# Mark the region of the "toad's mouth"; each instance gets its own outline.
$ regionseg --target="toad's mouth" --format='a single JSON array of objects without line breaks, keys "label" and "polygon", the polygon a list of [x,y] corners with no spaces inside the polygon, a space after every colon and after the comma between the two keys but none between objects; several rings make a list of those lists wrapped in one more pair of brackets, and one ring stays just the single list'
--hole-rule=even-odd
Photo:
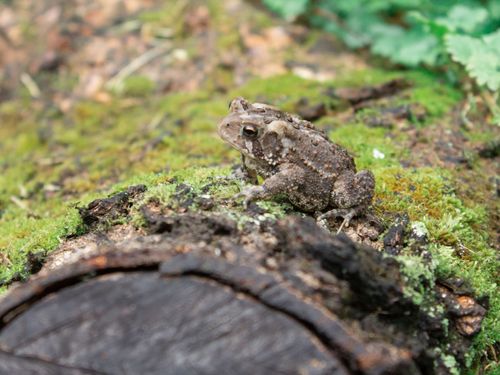
[{"label": "toad's mouth", "polygon": [[219,134],[224,142],[226,143],[249,159],[256,160],[258,160],[254,153],[254,147],[253,142],[249,141],[245,141],[241,136],[238,136],[236,141],[235,141],[231,138],[224,138],[224,136]]},{"label": "toad's mouth", "polygon": [[[235,141],[232,140],[235,139],[235,137],[234,136],[228,127],[228,125],[222,124],[219,127],[217,132],[220,138],[226,143],[230,145],[234,148],[238,150],[240,150],[241,146]],[[241,142],[241,141],[239,134],[236,138],[237,139]]]},{"label": "toad's mouth", "polygon": [[255,156],[253,152],[253,143],[250,141],[244,141],[241,137],[237,140],[240,142],[234,142],[230,140],[225,140],[225,142],[232,146],[235,149],[240,152],[246,157],[247,157],[251,159],[255,159]]},{"label": "toad's mouth", "polygon": [[235,149],[241,152],[245,152],[248,150],[244,150],[246,143],[242,137],[239,133],[239,127],[231,126],[230,122],[222,122],[219,126],[217,130],[218,135],[223,141],[231,146]]}]

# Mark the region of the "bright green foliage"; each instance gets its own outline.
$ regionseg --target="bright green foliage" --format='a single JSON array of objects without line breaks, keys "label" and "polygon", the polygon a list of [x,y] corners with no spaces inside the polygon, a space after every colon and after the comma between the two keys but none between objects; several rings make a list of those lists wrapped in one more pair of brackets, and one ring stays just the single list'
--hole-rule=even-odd
[{"label": "bright green foliage", "polygon": [[409,31],[402,29],[401,27],[389,25],[380,25],[376,28],[375,37],[372,43],[371,49],[373,53],[386,57],[395,62],[408,66],[416,66],[420,64],[435,65],[439,57],[440,51],[438,39],[432,35],[427,35],[422,33],[417,30]]},{"label": "bright green foliage", "polygon": [[276,12],[286,19],[292,19],[301,14],[305,12],[309,3],[309,0],[297,0],[293,1],[285,0],[264,0],[263,2],[272,10]]},{"label": "bright green foliage", "polygon": [[470,36],[451,34],[446,36],[446,47],[453,60],[465,66],[470,76],[476,79],[479,85],[486,85],[490,90],[495,91],[500,88],[500,29],[494,33],[486,35],[481,38],[475,38]]},{"label": "bright green foliage", "polygon": [[427,0],[391,0],[387,1],[377,0],[302,0],[290,1],[269,0],[264,1],[272,10],[285,17],[304,15],[312,25],[336,34],[351,48],[369,47],[373,53],[387,58],[396,63],[412,67],[420,65],[435,67],[451,63],[449,57],[465,66],[469,75],[475,79],[480,86],[484,85],[491,90],[498,90],[500,83],[500,41],[499,32],[494,33],[500,25],[500,8],[498,1],[492,0],[488,2],[474,0],[459,2],[449,0],[432,2]]}]

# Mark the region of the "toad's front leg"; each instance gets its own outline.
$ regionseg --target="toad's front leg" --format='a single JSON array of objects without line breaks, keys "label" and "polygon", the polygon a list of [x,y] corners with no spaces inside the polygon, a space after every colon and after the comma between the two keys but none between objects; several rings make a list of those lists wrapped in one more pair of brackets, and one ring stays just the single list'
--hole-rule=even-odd
[{"label": "toad's front leg", "polygon": [[269,199],[279,194],[286,194],[293,189],[300,182],[304,180],[305,174],[301,168],[294,166],[285,165],[281,167],[279,172],[266,179],[262,185],[249,187],[244,190],[235,197],[236,198],[244,197],[244,204],[247,208],[250,202],[262,199],[264,200]]}]

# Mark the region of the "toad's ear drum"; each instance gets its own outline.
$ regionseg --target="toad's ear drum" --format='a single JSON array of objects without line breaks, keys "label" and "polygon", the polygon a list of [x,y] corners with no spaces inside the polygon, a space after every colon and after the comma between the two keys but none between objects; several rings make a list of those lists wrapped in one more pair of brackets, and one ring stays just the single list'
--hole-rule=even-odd
[{"label": "toad's ear drum", "polygon": [[262,145],[264,149],[268,152],[272,150],[274,152],[279,152],[282,146],[279,140],[278,135],[276,132],[266,132],[262,139]]}]

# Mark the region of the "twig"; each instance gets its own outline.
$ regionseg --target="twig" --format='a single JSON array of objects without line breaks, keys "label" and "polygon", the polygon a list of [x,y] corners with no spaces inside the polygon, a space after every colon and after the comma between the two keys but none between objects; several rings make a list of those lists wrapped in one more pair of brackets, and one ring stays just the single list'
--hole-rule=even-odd
[{"label": "twig", "polygon": [[123,84],[123,80],[138,70],[153,60],[168,52],[171,48],[171,44],[162,44],[149,50],[143,54],[132,60],[129,64],[124,67],[114,76],[106,83],[106,87],[110,89],[120,89],[122,84]]},{"label": "twig", "polygon": [[157,113],[146,126],[146,130],[150,131],[151,130],[155,129],[162,121],[166,115],[162,112],[159,113]]},{"label": "twig", "polygon": [[494,361],[498,363],[499,362],[498,358],[496,354],[496,351],[493,345],[489,345],[490,350],[493,356]]},{"label": "twig", "polygon": [[17,197],[15,196],[11,196],[10,199],[14,204],[23,210],[29,212],[29,208],[27,204]]},{"label": "twig", "polygon": [[39,98],[41,94],[39,87],[30,75],[26,73],[22,73],[21,77],[20,78],[21,81],[25,86],[30,94],[33,98]]},{"label": "twig", "polygon": [[480,95],[483,101],[487,107],[492,116],[496,117],[500,117],[500,104],[498,104],[499,99],[499,95],[498,92],[492,93],[489,92],[485,90],[480,91]]},{"label": "twig", "polygon": [[337,233],[337,234],[341,234],[340,233],[344,227],[347,221],[344,219],[340,227],[338,228]]}]

